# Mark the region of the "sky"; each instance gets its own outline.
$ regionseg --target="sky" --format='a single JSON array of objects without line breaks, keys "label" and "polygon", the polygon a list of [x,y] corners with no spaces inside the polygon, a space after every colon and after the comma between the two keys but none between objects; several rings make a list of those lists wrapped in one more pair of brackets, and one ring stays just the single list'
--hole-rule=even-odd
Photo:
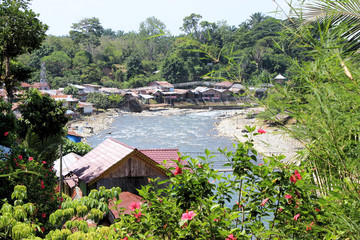
[{"label": "sky", "polygon": [[[202,17],[201,21],[216,22],[225,20],[229,26],[237,26],[249,18],[253,13],[260,12],[276,18],[283,19],[285,16],[280,10],[274,0],[170,0],[100,0],[32,0],[30,8],[36,13],[40,14],[39,19],[49,26],[48,35],[63,36],[68,35],[72,25],[85,18],[91,18],[95,17],[99,19],[102,26],[106,29],[110,28],[114,31],[121,30],[125,32],[134,31],[138,31],[141,22],[145,21],[149,17],[155,17],[165,24],[170,33],[175,36],[181,34],[180,26],[182,26],[184,17],[189,16],[191,13],[200,14]],[[289,8],[285,0],[275,0],[288,13]]]}]

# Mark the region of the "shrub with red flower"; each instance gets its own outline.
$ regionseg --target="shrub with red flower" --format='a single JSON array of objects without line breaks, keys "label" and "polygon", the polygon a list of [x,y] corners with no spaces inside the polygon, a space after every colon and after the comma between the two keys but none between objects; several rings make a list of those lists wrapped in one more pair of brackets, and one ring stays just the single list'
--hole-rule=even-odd
[{"label": "shrub with red flower", "polygon": [[230,234],[228,237],[228,238],[225,239],[227,240],[236,240],[237,238],[232,235],[234,234]]},{"label": "shrub with red flower", "polygon": [[184,220],[192,220],[193,218],[193,217],[197,214],[193,212],[195,211],[188,211],[190,212],[183,213],[181,219]]},{"label": "shrub with red flower", "polygon": [[177,166],[174,173],[175,176],[181,174],[182,174],[182,169],[181,168]]},{"label": "shrub with red flower", "polygon": [[297,221],[298,219],[301,215],[302,214],[297,214],[294,216],[294,220]]},{"label": "shrub with red flower", "polygon": [[5,137],[9,135],[9,132],[5,132],[4,135]]}]

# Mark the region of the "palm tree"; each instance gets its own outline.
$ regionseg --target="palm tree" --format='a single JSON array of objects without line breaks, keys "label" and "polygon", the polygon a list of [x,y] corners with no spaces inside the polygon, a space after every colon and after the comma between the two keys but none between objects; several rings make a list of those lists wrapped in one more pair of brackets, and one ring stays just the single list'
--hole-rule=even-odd
[{"label": "palm tree", "polygon": [[343,37],[353,44],[352,49],[360,49],[360,42],[359,44],[360,37],[360,1],[356,0],[344,0],[340,1],[334,0],[312,0],[314,1],[306,2],[303,6],[304,12],[303,16],[307,22],[312,22],[317,21],[320,23],[322,23],[330,21],[333,26],[342,26],[346,25],[348,29],[347,30]]}]

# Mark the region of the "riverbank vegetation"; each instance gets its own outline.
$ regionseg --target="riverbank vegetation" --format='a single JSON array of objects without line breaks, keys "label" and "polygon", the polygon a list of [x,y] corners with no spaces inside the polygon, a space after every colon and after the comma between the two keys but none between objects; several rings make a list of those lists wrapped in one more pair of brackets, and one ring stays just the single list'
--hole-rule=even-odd
[{"label": "riverbank vegetation", "polygon": [[[29,101],[23,102],[29,107],[21,108],[23,112],[22,127],[17,124],[9,104],[0,101],[0,138],[1,144],[11,148],[10,152],[3,151],[0,163],[1,195],[3,199],[0,212],[0,238],[8,239],[220,239],[360,239],[359,218],[360,187],[359,182],[359,92],[358,21],[351,20],[360,14],[356,1],[304,1],[310,3],[296,19],[289,18],[283,25],[285,31],[277,39],[286,36],[295,52],[302,52],[302,58],[291,58],[291,54],[285,54],[288,58],[290,81],[269,91],[266,101],[260,103],[267,108],[267,115],[273,122],[279,114],[286,114],[293,118],[293,126],[283,125],[285,130],[304,144],[297,164],[282,162],[284,156],[265,156],[260,165],[255,155],[253,135],[266,134],[266,129],[247,128],[247,141],[235,143],[235,151],[221,150],[230,162],[226,165],[234,170],[232,175],[222,175],[212,169],[212,157],[209,151],[195,159],[182,156],[174,160],[177,164],[167,180],[162,182],[152,178],[139,192],[143,199],[140,205],[135,203],[130,206],[131,214],[123,214],[110,226],[101,226],[100,222],[110,210],[108,200],[118,197],[120,189],[108,190],[101,188],[78,200],[73,201],[69,198],[60,199],[56,186],[56,178],[51,168],[56,154],[51,154],[59,144],[58,137],[62,133],[64,109],[36,92],[28,92]],[[199,29],[184,22],[184,31],[190,34],[194,29],[190,47],[188,41],[180,42],[185,44],[184,49],[193,51],[184,51],[188,59],[196,62],[208,59],[221,62],[217,71],[207,70],[210,74],[220,74],[232,80],[244,75],[239,70],[234,52],[222,50],[228,60],[224,62],[221,58],[216,58],[211,44],[199,34]],[[82,42],[84,50],[94,55],[101,38],[96,42]],[[80,42],[84,40],[76,30],[80,25],[74,25],[74,31],[71,35]],[[128,68],[125,75],[131,79],[140,69]],[[300,18],[319,12],[319,21]],[[138,58],[131,54],[126,62],[138,62],[134,66],[141,66]],[[86,73],[94,63],[78,68]],[[150,38],[163,44],[167,38]],[[202,24],[207,29],[210,35],[211,25]],[[53,57],[66,56],[62,53],[54,53]],[[187,20],[200,19],[195,14]],[[144,45],[143,50],[151,50],[150,45]],[[76,41],[63,37],[64,42]],[[181,164],[186,157],[189,165]],[[87,226],[91,219],[95,227]],[[83,73],[78,70],[80,80]],[[184,63],[174,66],[188,66]],[[325,18],[320,10],[327,13]],[[38,131],[44,127],[48,131]],[[36,138],[40,141],[29,141]],[[259,45],[255,50],[262,49]],[[42,144],[29,144],[35,142]]]}]

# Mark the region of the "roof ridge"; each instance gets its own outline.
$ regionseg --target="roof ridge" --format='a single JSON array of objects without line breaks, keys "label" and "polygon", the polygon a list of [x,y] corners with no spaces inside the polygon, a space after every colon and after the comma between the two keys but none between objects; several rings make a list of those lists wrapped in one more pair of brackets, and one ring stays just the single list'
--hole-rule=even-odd
[{"label": "roof ridge", "polygon": [[167,151],[174,150],[179,151],[179,149],[175,148],[171,149],[137,149],[140,151]]},{"label": "roof ridge", "polygon": [[135,149],[137,148],[128,145],[124,143],[123,143],[116,139],[111,137],[106,138],[116,143],[123,145],[123,146],[134,150]]}]

